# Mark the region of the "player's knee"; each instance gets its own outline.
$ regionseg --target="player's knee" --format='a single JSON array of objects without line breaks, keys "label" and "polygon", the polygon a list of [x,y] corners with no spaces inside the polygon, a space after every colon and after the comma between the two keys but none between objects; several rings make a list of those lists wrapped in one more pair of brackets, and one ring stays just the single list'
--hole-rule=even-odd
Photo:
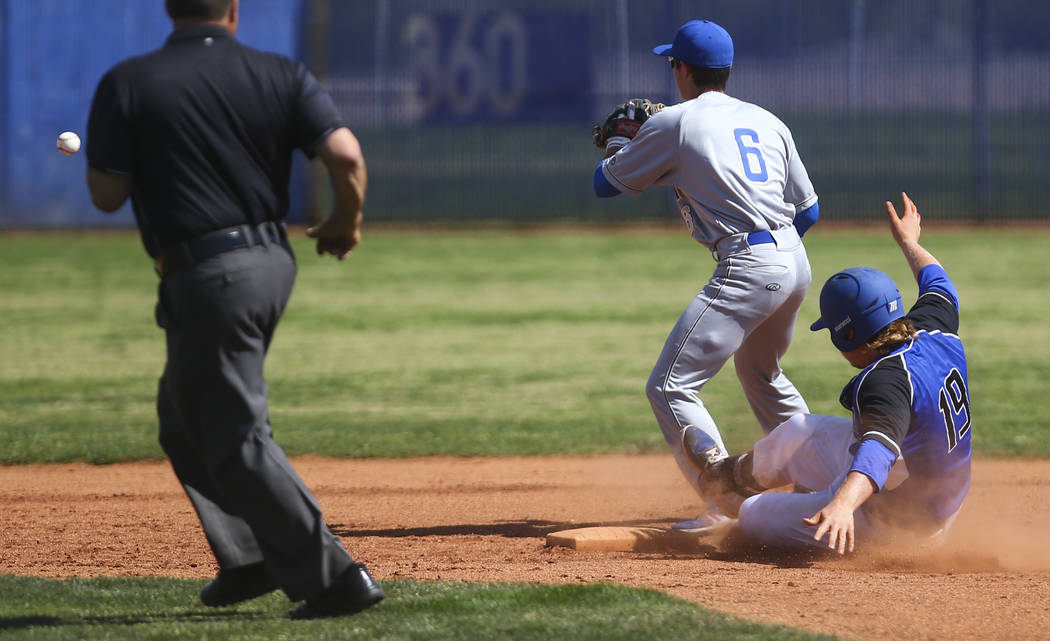
[{"label": "player's knee", "polygon": [[738,517],[738,526],[742,534],[748,539],[754,542],[764,544],[773,544],[778,542],[781,534],[778,529],[776,502],[776,496],[769,494],[759,494],[747,498],[740,506]]},{"label": "player's knee", "polygon": [[648,379],[645,386],[645,392],[647,397],[651,403],[656,402],[660,403],[664,402],[666,391],[666,373],[654,370]]},{"label": "player's knee", "polygon": [[690,392],[683,387],[675,385],[669,378],[666,372],[654,370],[647,382],[645,388],[646,395],[652,406],[667,406],[674,398],[678,398]]},{"label": "player's knee", "polygon": [[759,540],[762,538],[763,524],[763,520],[760,515],[762,511],[761,507],[758,503],[762,495],[760,494],[748,498],[741,504],[738,517],[738,525],[742,533],[749,538],[755,540]]},{"label": "player's knee", "polygon": [[739,517],[742,528],[745,523],[752,524],[756,519],[754,518],[760,510],[756,505],[762,494],[757,494],[745,499],[741,505],[739,511]]},{"label": "player's knee", "polygon": [[780,435],[784,436],[789,433],[795,435],[799,438],[805,438],[812,434],[813,430],[813,425],[807,419],[808,414],[796,414],[774,427]]}]

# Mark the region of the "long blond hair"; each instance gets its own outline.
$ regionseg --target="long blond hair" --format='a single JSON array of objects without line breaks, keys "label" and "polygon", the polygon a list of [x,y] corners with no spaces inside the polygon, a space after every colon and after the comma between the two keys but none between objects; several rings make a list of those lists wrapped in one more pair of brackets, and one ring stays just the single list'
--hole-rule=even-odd
[{"label": "long blond hair", "polygon": [[872,351],[880,355],[888,353],[905,343],[913,339],[916,333],[915,327],[908,318],[900,318],[893,321],[866,342],[866,346]]}]

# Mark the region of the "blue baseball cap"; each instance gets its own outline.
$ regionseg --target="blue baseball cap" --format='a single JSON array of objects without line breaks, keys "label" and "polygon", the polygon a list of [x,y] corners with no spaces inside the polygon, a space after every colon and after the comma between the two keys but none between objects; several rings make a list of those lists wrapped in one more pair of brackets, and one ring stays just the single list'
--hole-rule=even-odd
[{"label": "blue baseball cap", "polygon": [[672,44],[666,44],[655,47],[653,53],[660,56],[670,56],[695,66],[718,69],[732,67],[734,52],[732,40],[728,32],[716,23],[706,20],[693,20],[684,24],[678,31]]},{"label": "blue baseball cap", "polygon": [[843,352],[851,351],[861,346],[890,323],[904,316],[904,312],[900,292],[892,278],[880,270],[864,267],[854,267],[839,272],[830,277],[822,289],[819,300],[821,317],[809,327],[813,331],[828,328],[831,333],[831,339],[836,348]]}]

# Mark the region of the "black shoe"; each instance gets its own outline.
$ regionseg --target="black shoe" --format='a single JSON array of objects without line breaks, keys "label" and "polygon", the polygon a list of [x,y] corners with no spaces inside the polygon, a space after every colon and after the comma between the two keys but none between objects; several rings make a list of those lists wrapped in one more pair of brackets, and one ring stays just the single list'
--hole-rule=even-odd
[{"label": "black shoe", "polygon": [[270,576],[263,562],[259,562],[239,567],[220,570],[216,578],[201,590],[200,597],[203,604],[209,607],[216,607],[230,605],[261,596],[274,590],[279,587]]},{"label": "black shoe", "polygon": [[322,593],[289,612],[289,617],[293,619],[311,619],[352,615],[376,604],[386,596],[363,564],[354,564],[348,570],[338,577],[332,585]]},{"label": "black shoe", "polygon": [[713,461],[699,477],[698,482],[698,487],[702,496],[714,502],[722,513],[733,518],[738,517],[740,505],[746,497],[739,492],[733,478],[733,469],[734,457]]},{"label": "black shoe", "polygon": [[709,465],[705,471],[699,476],[698,487],[703,496],[712,500],[726,514],[735,518],[739,513],[740,506],[746,498],[763,492],[766,488],[761,487],[754,478],[752,472],[752,454],[749,452],[719,460]]}]

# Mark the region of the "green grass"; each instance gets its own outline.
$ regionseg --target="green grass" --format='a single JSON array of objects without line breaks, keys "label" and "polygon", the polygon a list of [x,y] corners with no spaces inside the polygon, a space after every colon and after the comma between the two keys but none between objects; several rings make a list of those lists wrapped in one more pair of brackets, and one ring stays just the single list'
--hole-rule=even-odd
[{"label": "green grass", "polygon": [[702,608],[659,592],[605,584],[581,586],[545,586],[514,584],[417,583],[404,581],[384,582],[388,600],[352,618],[299,622],[282,617],[291,604],[278,592],[234,607],[207,609],[195,602],[201,582],[171,579],[72,579],[60,581],[0,575],[0,639],[19,639],[28,641],[126,639],[173,639],[230,641],[276,639],[463,640],[496,639],[511,641],[570,639],[578,641],[644,641],[650,639],[724,640],[728,641],[768,639],[810,640],[835,638],[781,627],[751,623]]},{"label": "green grass", "polygon": [[[644,382],[674,320],[713,270],[713,260],[683,230],[372,232],[347,263],[316,257],[299,232],[296,236],[301,275],[267,362],[275,438],[293,455],[310,452],[338,456],[495,455],[666,451],[644,395]],[[101,462],[160,457],[153,406],[156,382],[163,364],[163,336],[152,317],[157,282],[136,237],[130,234],[0,234],[0,463],[83,460]],[[1038,403],[1050,374],[1050,329],[1042,253],[1050,238],[1050,230],[933,229],[923,239],[954,277],[963,299],[962,333],[968,349],[976,447],[981,454],[1050,455],[1050,411]],[[843,267],[862,263],[887,270],[900,283],[906,301],[916,296],[910,272],[884,229],[833,230],[817,227],[806,239],[815,277],[785,369],[816,412],[843,414],[836,401],[842,385],[854,372],[821,334],[808,332],[823,279]],[[705,389],[704,397],[732,449],[746,448],[759,434],[729,365]]]},{"label": "green grass", "polygon": [[[317,258],[299,235],[300,280],[267,362],[276,439],[290,452],[353,456],[484,455],[665,451],[642,388],[668,330],[714,267],[710,256],[678,229],[643,231],[468,232],[414,233],[390,230],[370,232],[349,263]],[[353,619],[297,623],[281,618],[289,603],[276,594],[233,608],[209,611],[195,604],[201,582],[170,579],[51,580],[0,576],[0,639],[477,639],[808,639],[816,636],[736,620],[658,593],[609,585],[549,586],[389,582],[387,602]],[[156,283],[136,237],[130,234],[0,234],[0,462],[115,461],[162,456],[155,439],[154,392],[164,357],[162,334],[151,320]],[[1050,371],[1050,342],[1040,254],[1050,238],[1047,230],[931,230],[925,241],[956,279],[963,301],[963,335],[968,347],[977,449],[981,452],[1047,456],[1049,411],[1038,403]],[[806,237],[816,281],[785,367],[816,412],[838,413],[837,392],[854,371],[829,345],[826,336],[804,329],[816,314],[816,293],[826,276],[847,265],[866,264],[887,270],[902,284],[906,300],[916,295],[908,270],[884,230],[817,230]],[[747,447],[759,434],[729,366],[705,388],[705,399],[734,450]]]}]

